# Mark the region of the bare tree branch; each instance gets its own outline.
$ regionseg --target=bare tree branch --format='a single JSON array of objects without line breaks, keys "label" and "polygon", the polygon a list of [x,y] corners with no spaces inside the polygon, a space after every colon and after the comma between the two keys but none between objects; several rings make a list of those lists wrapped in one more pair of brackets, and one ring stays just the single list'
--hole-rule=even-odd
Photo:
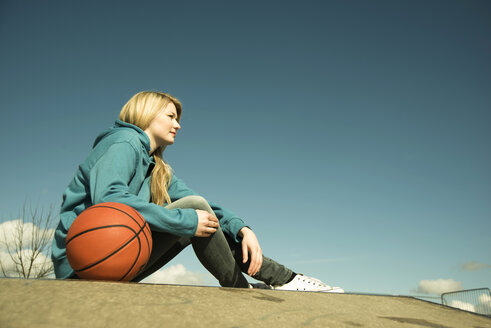
[{"label": "bare tree branch", "polygon": [[0,236],[0,243],[6,251],[7,256],[11,263],[10,268],[4,257],[0,259],[0,270],[3,276],[10,277],[33,278],[40,278],[47,277],[53,273],[53,265],[49,257],[51,249],[51,243],[53,236],[53,231],[54,216],[52,215],[53,207],[51,206],[47,212],[42,209],[32,207],[25,202],[19,219],[5,222],[11,222],[13,231],[7,233],[5,228]]}]

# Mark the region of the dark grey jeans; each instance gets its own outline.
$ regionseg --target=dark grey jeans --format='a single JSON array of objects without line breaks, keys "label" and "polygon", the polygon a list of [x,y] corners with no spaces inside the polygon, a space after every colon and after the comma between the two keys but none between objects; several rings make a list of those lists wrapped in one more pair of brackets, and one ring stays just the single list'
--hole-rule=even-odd
[{"label": "dark grey jeans", "polygon": [[[153,247],[149,261],[144,269],[133,281],[138,282],[161,268],[166,264],[186,247],[191,243],[195,253],[202,264],[219,282],[222,287],[231,287],[248,288],[248,283],[242,272],[246,273],[251,260],[243,264],[241,245],[228,236],[219,228],[214,234],[209,237],[181,237],[163,232],[152,231]],[[253,278],[274,286],[286,284],[293,272],[287,268],[271,259],[263,256],[263,263],[261,269]],[[208,211],[211,214],[215,215],[208,203],[202,196],[187,196],[172,203],[165,208],[169,209],[182,208],[190,208]]]}]

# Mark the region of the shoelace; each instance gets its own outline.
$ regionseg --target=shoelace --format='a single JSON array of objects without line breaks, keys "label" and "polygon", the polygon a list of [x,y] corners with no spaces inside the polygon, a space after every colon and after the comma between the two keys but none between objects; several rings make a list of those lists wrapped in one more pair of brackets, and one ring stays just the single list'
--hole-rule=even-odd
[{"label": "shoelace", "polygon": [[[333,289],[332,287],[315,278],[309,277],[303,275],[298,279],[302,279],[303,282],[307,282],[309,284],[313,284],[311,285],[316,286],[316,284],[321,287],[332,289]],[[304,289],[305,291],[305,288]]]},{"label": "shoelace", "polygon": [[303,281],[303,282],[307,282],[308,284],[312,284],[311,283],[315,286],[316,284],[323,287],[327,287],[331,288],[331,287],[319,280],[315,278],[309,277],[302,275],[301,278],[300,277],[298,278],[304,280]]},{"label": "shoelace", "polygon": [[316,282],[321,286],[325,287],[329,287],[328,285],[319,280],[318,279],[309,277],[309,279],[310,279]]}]

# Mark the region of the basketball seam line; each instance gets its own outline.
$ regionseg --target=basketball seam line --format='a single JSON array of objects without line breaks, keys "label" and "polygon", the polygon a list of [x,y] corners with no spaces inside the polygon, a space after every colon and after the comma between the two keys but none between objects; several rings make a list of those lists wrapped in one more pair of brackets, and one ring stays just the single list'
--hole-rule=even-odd
[{"label": "basketball seam line", "polygon": [[[128,216],[137,224],[140,229],[140,230],[137,234],[135,231],[135,235],[130,241],[134,239],[135,237],[139,237],[138,238],[139,247],[137,256],[135,260],[128,271],[123,277],[119,279],[120,281],[124,279],[133,269],[138,259],[141,252],[141,243],[139,235],[143,231],[143,235],[144,235],[147,241],[147,246],[149,246],[149,242],[147,237],[144,231],[143,230],[147,225],[147,223],[145,219],[140,215],[138,211],[131,207],[136,213],[138,217],[142,219],[144,223],[143,226],[140,226],[139,222],[131,215],[125,211],[115,207],[106,205],[100,205],[95,204],[97,205],[90,207],[93,208],[110,208],[121,212]],[[118,251],[125,247],[128,244],[126,244],[118,250]]]},{"label": "basketball seam line", "polygon": [[139,248],[138,255],[136,259],[130,269],[120,280],[124,279],[134,267],[136,263],[141,252],[141,243],[139,235],[143,231],[143,236],[144,234],[146,240],[148,249],[151,250],[150,246],[150,242],[146,234],[143,230],[147,227],[148,227],[148,224],[146,220],[141,216],[139,212],[132,208],[136,213],[140,219],[144,222],[143,226],[140,226],[139,222],[131,215],[128,213],[118,208],[111,206],[105,205],[101,205],[101,203],[95,205],[88,209],[99,208],[109,208],[114,209],[121,212],[128,216],[137,224],[140,229],[139,233],[135,233],[137,237],[138,235]]},{"label": "basketball seam line", "polygon": [[[75,272],[79,272],[87,270],[104,261],[110,257],[118,252],[126,246],[133,240],[138,236],[138,235],[135,230],[134,230],[130,227],[126,226],[122,226],[131,230],[134,234],[134,236],[130,239],[123,245],[113,252],[102,259],[88,266],[78,270],[74,270]],[[139,253],[138,254],[140,253],[140,249],[139,249]],[[140,246],[139,248],[141,248],[141,244]],[[126,273],[125,276],[127,275]]]},{"label": "basketball seam line", "polygon": [[79,233],[71,237],[66,243],[67,246],[71,241],[77,237],[89,232],[95,231],[101,229],[109,228],[114,227],[129,227],[126,225],[116,224],[118,225],[108,225],[92,228]]}]

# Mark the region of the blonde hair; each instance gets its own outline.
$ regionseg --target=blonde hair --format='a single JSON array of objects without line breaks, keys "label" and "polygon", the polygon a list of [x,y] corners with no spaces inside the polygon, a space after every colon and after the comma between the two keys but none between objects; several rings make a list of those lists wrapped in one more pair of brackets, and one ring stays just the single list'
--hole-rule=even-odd
[{"label": "blonde hair", "polygon": [[[134,125],[144,130],[148,127],[153,119],[171,102],[175,105],[177,112],[177,121],[180,121],[182,110],[182,105],[179,100],[168,94],[162,92],[148,91],[144,91],[136,94],[123,106],[119,116],[120,120]],[[155,166],[151,174],[151,201],[156,204],[161,205],[165,203],[171,204],[171,200],[167,191],[172,177],[172,168],[162,158],[164,147],[159,147],[153,153],[155,162]]]}]

